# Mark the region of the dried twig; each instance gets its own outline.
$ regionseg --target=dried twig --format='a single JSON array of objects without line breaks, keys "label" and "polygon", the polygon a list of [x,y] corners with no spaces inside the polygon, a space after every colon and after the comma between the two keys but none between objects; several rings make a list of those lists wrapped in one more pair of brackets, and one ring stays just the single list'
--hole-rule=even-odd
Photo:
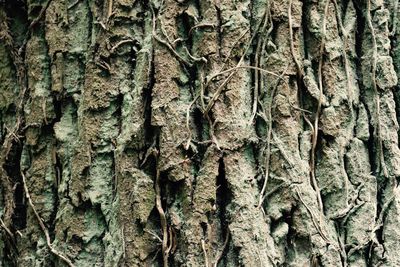
[{"label": "dried twig", "polygon": [[205,267],[209,267],[208,259],[208,255],[206,250],[204,238],[203,240],[202,238],[201,242],[201,246],[204,254],[205,266]]},{"label": "dried twig", "polygon": [[236,70],[241,68],[258,70],[258,71],[266,73],[274,76],[278,78],[280,77],[280,75],[274,72],[268,70],[253,66],[247,65],[241,65],[239,66],[233,67],[215,74],[208,78],[207,81],[206,85],[208,85],[212,80],[221,75],[232,72],[232,71],[236,71]]},{"label": "dried twig", "polygon": [[[314,126],[310,123],[307,117],[303,113],[303,116],[309,125],[313,132],[312,140],[312,144],[310,164],[310,172],[311,180],[313,187],[317,194],[317,198],[320,209],[323,211],[323,205],[321,196],[320,192],[315,176],[315,152],[318,134],[318,120],[321,107],[322,96],[323,92],[322,85],[321,75],[319,75],[320,83],[320,91],[317,112],[314,124]],[[289,0],[288,13],[289,28],[290,42],[291,53],[296,65],[298,75],[298,79],[301,80],[304,76],[304,72],[297,57],[296,56],[295,52],[293,39],[292,18],[291,14],[292,6],[292,0]],[[327,2],[325,5],[325,9],[322,26],[323,28],[322,38],[320,50],[319,74],[322,67],[323,51],[324,47],[324,43],[326,24],[325,20],[329,4],[329,0]]]},{"label": "dried twig", "polygon": [[321,34],[320,55],[319,63],[318,68],[318,78],[319,90],[320,90],[317,109],[315,117],[314,126],[313,128],[314,132],[312,136],[311,160],[310,169],[311,179],[312,185],[317,195],[318,204],[321,211],[323,214],[323,204],[321,195],[316,178],[315,173],[315,156],[318,137],[319,122],[319,118],[321,110],[322,103],[323,89],[322,75],[323,57],[325,45],[326,31],[326,17],[328,12],[329,2],[331,0],[326,0],[324,11],[324,14],[322,18],[322,30]]},{"label": "dried twig", "polygon": [[[342,22],[342,18],[340,12],[341,12],[339,8],[336,0],[332,0],[335,6],[336,11],[337,19],[343,40],[343,52],[342,50],[343,57],[346,76],[347,84],[348,96],[349,100],[348,102],[348,106],[350,110],[350,114],[354,117],[353,104],[353,94],[351,86],[350,68],[349,65],[348,61],[346,47],[347,49],[347,40],[348,34],[345,29]],[[343,178],[347,176],[344,165],[344,148],[341,148],[341,156],[342,154],[341,161],[342,166]],[[346,177],[345,179],[346,203],[348,199],[348,190],[349,192],[348,180]]]},{"label": "dried twig", "polygon": [[383,226],[384,214],[385,214],[387,210],[390,206],[395,198],[398,192],[398,187],[397,187],[395,188],[394,188],[393,192],[390,198],[386,201],[384,205],[383,205],[378,218],[375,224],[375,226],[372,231],[372,233],[373,233],[379,229],[379,228]]},{"label": "dried twig", "polygon": [[359,202],[361,203],[356,203],[359,198],[360,192],[361,190],[364,186],[364,184],[360,184],[357,188],[357,194],[350,200],[350,204],[347,203],[347,207],[330,216],[329,215],[329,219],[334,220],[342,218],[341,224],[344,225],[349,216],[356,211],[367,202],[363,201]]},{"label": "dried twig", "polygon": [[191,54],[186,46],[183,47],[183,48],[186,52],[189,58],[194,62],[201,62],[206,63],[208,62],[206,58],[202,57],[196,57]]},{"label": "dried twig", "polygon": [[117,48],[123,44],[130,43],[135,43],[135,40],[131,39],[124,39],[126,40],[122,40],[120,41],[111,48],[110,52],[113,53],[114,53]]},{"label": "dried twig", "polygon": [[45,14],[48,7],[49,7],[51,0],[48,0],[42,8],[37,17],[32,21],[28,27],[28,31],[30,31],[40,20]]},{"label": "dried twig", "polygon": [[198,28],[209,27],[214,28],[217,26],[213,23],[207,23],[203,22],[205,23],[200,23],[190,28],[189,33],[187,34],[191,35],[193,30],[197,29]]},{"label": "dried twig", "polygon": [[216,267],[217,267],[219,262],[223,255],[224,251],[226,248],[227,247],[230,236],[230,233],[229,228],[226,234],[225,240],[221,250],[217,256],[216,258],[213,266]]},{"label": "dried twig", "polygon": [[204,82],[204,72],[203,65],[201,65],[200,68],[199,72],[200,86],[200,101],[202,112],[204,112],[206,106],[204,100],[204,93],[205,89]]},{"label": "dried twig", "polygon": [[1,227],[4,229],[11,238],[11,240],[14,240],[14,236],[10,229],[5,225],[4,221],[0,218]]},{"label": "dried twig", "polygon": [[168,227],[169,239],[169,245],[167,251],[169,253],[174,252],[177,246],[175,235],[174,231],[172,227]]},{"label": "dried twig", "polygon": [[313,223],[316,228],[316,229],[320,235],[324,240],[327,244],[332,244],[332,243],[323,232],[321,227],[319,223],[316,221],[315,217],[316,217],[310,208],[305,202],[302,197],[297,187],[297,185],[295,185],[295,190],[301,202],[306,208],[306,209],[310,215],[311,219]]},{"label": "dried twig", "polygon": [[168,242],[168,229],[166,217],[164,210],[162,206],[161,198],[160,179],[160,171],[157,165],[156,178],[155,184],[156,200],[156,207],[158,211],[160,218],[163,236],[162,237],[162,245],[163,265],[164,267],[168,267],[168,259],[169,255]]},{"label": "dried twig", "polygon": [[190,127],[190,112],[192,105],[196,102],[200,95],[197,95],[191,102],[188,106],[186,113],[186,126],[188,133],[188,139],[185,146],[185,149],[188,150],[191,142],[192,135]]},{"label": "dried twig", "polygon": [[337,231],[338,233],[337,238],[339,246],[340,252],[344,265],[344,267],[346,267],[348,266],[347,261],[347,256],[343,239],[344,239],[344,236],[339,232],[341,231]]},{"label": "dried twig", "polygon": [[292,0],[289,0],[288,9],[288,15],[289,31],[290,47],[292,56],[295,62],[299,78],[300,79],[304,76],[304,72],[303,69],[302,69],[299,61],[295,54],[293,33],[292,24],[292,18],[291,14],[292,6]]},{"label": "dried twig", "polygon": [[81,0],[76,0],[74,3],[70,4],[67,8],[67,10],[71,9],[78,4]]},{"label": "dried twig", "polygon": [[288,104],[294,109],[300,111],[304,113],[312,114],[312,112],[308,110],[301,108],[297,106],[295,106],[291,103],[288,101]]},{"label": "dried twig", "polygon": [[[220,75],[224,74],[228,72],[231,72],[227,78],[224,81],[217,89],[215,93],[213,95],[204,112],[207,114],[214,104],[215,102],[218,98],[223,90],[224,86],[232,79],[236,71],[237,70],[242,67],[241,65],[254,39],[258,33],[259,28],[261,27],[262,21],[258,24],[258,25],[255,32],[250,39],[247,44],[245,49],[242,54],[236,66],[225,71],[221,71],[219,73],[215,74],[209,79],[207,81],[205,88],[207,88],[212,79]],[[222,66],[221,70],[225,67],[225,65],[228,60],[233,49],[236,45],[236,43],[250,30],[248,29],[244,31],[244,32],[239,38],[230,51]],[[251,68],[257,70],[261,70],[263,69],[256,67],[248,66],[246,67]]]},{"label": "dried twig", "polygon": [[274,131],[272,131],[272,137],[274,141],[274,143],[283,157],[290,166],[290,168],[292,168],[296,165],[295,164],[287,153],[286,147],[283,141],[278,137]]},{"label": "dried twig", "polygon": [[257,70],[261,72],[275,76],[279,78],[280,76],[274,72],[263,69],[258,67],[246,65],[240,65],[238,64],[237,66],[226,70],[219,73],[215,74],[211,77],[209,81],[210,81],[216,77],[230,72],[230,74],[227,79],[225,79],[223,83],[219,86],[217,90],[212,97],[206,108],[204,112],[207,113],[211,109],[221,93],[224,87],[229,81],[233,76],[236,71],[237,70],[242,68],[249,69]]},{"label": "dried twig", "polygon": [[108,0],[108,9],[107,18],[107,22],[108,22],[110,17],[112,16],[113,4],[113,0]]},{"label": "dried twig", "polygon": [[143,230],[143,231],[151,235],[152,237],[153,235],[153,238],[157,240],[161,243],[162,243],[162,240],[157,234],[150,230],[146,229]]},{"label": "dried twig", "polygon": [[150,6],[150,10],[151,8],[153,26],[152,29],[152,35],[154,39],[168,48],[173,54],[177,59],[179,61],[185,65],[186,65],[192,68],[193,64],[182,57],[172,46],[169,42],[162,39],[157,35],[156,30],[156,22],[157,20],[154,9],[153,8],[151,4]]},{"label": "dried twig", "polygon": [[124,225],[122,225],[121,230],[122,247],[123,251],[123,259],[127,258],[126,257],[126,247],[125,238],[124,229]]},{"label": "dried twig", "polygon": [[332,0],[335,6],[337,16],[337,20],[342,35],[343,41],[343,56],[344,64],[346,75],[348,91],[349,101],[349,106],[352,112],[353,110],[352,106],[353,98],[353,93],[351,89],[351,84],[350,69],[348,61],[346,49],[347,47],[347,40],[348,34],[345,29],[342,22],[342,18],[340,14],[340,10],[339,8],[336,0]]},{"label": "dried twig", "polygon": [[268,181],[269,175],[269,171],[271,146],[272,126],[272,108],[273,104],[272,104],[276,90],[278,86],[280,80],[282,79],[286,72],[289,65],[286,68],[279,77],[278,77],[276,86],[274,88],[271,93],[271,99],[269,107],[268,118],[268,122],[267,120],[268,126],[267,141],[267,153],[265,161],[265,170],[264,181],[262,189],[260,193],[259,199],[258,208],[261,208],[262,204],[264,201],[266,196],[265,193]]},{"label": "dried twig", "polygon": [[26,178],[23,172],[21,171],[22,180],[26,197],[30,206],[32,209],[43,232],[45,236],[47,245],[51,253],[58,257],[65,262],[68,266],[72,267],[76,267],[75,266],[71,261],[70,259],[65,256],[60,252],[54,248],[51,242],[49,233],[41,218],[36,209],[31,198],[26,182]]},{"label": "dried twig", "polygon": [[[260,56],[262,45],[265,42],[261,41],[269,35],[265,36],[264,37],[264,33],[266,29],[268,21],[267,17],[268,13],[266,9],[264,16],[263,17],[264,22],[260,32],[260,36],[257,41],[257,44],[254,59],[255,57],[255,67],[260,67]],[[252,123],[256,115],[257,111],[257,107],[259,90],[259,71],[257,70],[255,71],[254,82],[253,99],[252,114],[249,122]]]},{"label": "dried twig", "polygon": [[[246,28],[243,32],[237,39],[233,44],[227,55],[228,56],[224,59],[220,68],[220,71],[222,71],[225,67],[228,61],[231,57],[233,51],[236,47],[239,42],[250,30],[250,28]],[[208,87],[208,84],[207,85]]]},{"label": "dried twig", "polygon": [[371,13],[371,2],[372,1],[368,0],[367,5],[366,20],[371,33],[373,49],[372,61],[371,80],[375,96],[374,99],[376,103],[376,116],[375,120],[377,125],[376,130],[376,135],[378,144],[379,154],[379,163],[378,165],[379,171],[383,171],[383,174],[387,179],[388,175],[384,158],[383,149],[383,144],[381,134],[380,110],[380,100],[379,93],[377,87],[376,80],[377,58],[377,45],[374,27],[373,26],[370,11]]},{"label": "dried twig", "polygon": [[212,121],[208,113],[205,114],[207,115],[205,115],[208,122],[210,126],[210,128],[209,130],[212,142],[215,144],[217,149],[220,150],[221,150],[220,146],[219,145],[218,139],[216,137],[214,133],[215,126],[217,122],[217,121],[212,122]]},{"label": "dried twig", "polygon": [[[352,247],[347,254],[348,258],[358,250],[364,248],[368,243],[372,241],[373,243],[377,242],[376,239],[375,232],[380,229],[383,225],[384,216],[390,206],[398,193],[399,187],[396,186],[393,190],[392,194],[382,207],[378,218],[375,223],[375,225],[371,230],[369,236],[361,243],[355,246],[351,244]],[[360,206],[361,205],[356,205],[347,215],[342,224],[344,224],[348,217],[350,213]]]}]

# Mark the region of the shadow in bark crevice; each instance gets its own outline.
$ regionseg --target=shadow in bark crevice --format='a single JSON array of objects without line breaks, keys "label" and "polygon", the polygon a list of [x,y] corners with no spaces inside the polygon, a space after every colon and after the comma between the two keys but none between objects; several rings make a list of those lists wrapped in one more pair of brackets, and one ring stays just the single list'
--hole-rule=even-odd
[{"label": "shadow in bark crevice", "polygon": [[[217,215],[219,219],[221,226],[221,230],[222,240],[224,240],[228,233],[229,229],[229,219],[227,215],[227,207],[231,201],[232,197],[233,197],[231,192],[228,187],[228,182],[226,176],[224,159],[222,156],[219,160],[218,175],[216,181],[217,190],[216,191],[216,199]],[[230,247],[228,243],[226,250],[223,251],[221,258],[221,263],[228,253]],[[235,254],[238,255],[238,253]]]}]

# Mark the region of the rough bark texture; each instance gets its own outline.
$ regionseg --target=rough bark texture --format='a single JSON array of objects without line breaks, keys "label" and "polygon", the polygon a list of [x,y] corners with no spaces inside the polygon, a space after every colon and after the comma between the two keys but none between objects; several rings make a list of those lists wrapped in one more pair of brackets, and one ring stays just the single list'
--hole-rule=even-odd
[{"label": "rough bark texture", "polygon": [[400,30],[399,0],[142,0],[1,0],[0,6],[0,139],[2,144],[0,158],[0,266],[360,266],[400,266],[400,193],[397,180],[400,176],[399,121]]}]

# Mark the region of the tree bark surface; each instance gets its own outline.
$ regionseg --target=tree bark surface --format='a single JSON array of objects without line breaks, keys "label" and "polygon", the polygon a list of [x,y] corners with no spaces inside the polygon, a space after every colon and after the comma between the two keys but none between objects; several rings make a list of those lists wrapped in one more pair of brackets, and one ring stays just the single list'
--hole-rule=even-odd
[{"label": "tree bark surface", "polygon": [[400,266],[400,192],[398,186],[400,174],[399,124],[400,98],[398,79],[400,72],[399,0],[104,0],[0,0],[0,170],[0,266],[271,266]]}]

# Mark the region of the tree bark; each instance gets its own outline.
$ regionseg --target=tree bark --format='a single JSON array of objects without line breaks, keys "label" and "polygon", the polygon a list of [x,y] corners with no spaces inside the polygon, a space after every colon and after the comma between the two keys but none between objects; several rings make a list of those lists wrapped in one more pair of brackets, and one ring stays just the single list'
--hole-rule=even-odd
[{"label": "tree bark", "polygon": [[397,181],[400,176],[399,117],[400,34],[398,0],[239,0],[106,0],[1,0],[0,5],[0,137],[2,144],[0,159],[0,266],[370,266],[400,266],[400,195]]}]

